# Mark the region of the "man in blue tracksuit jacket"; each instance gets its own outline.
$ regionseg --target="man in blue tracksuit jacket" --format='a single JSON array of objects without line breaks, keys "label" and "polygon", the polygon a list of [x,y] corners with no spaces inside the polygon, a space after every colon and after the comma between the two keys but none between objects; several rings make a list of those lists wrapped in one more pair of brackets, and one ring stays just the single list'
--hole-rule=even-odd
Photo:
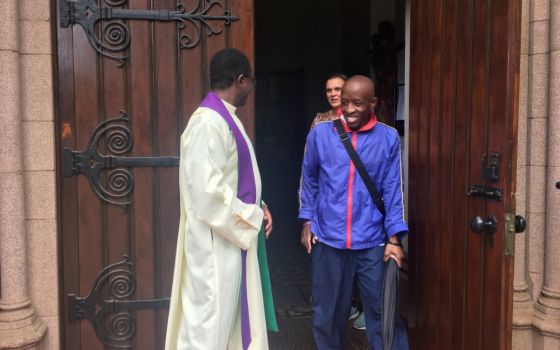
[{"label": "man in blue tracksuit jacket", "polygon": [[[371,349],[382,349],[381,322],[380,314],[384,261],[390,256],[395,256],[399,266],[404,255],[400,241],[409,231],[403,215],[400,146],[398,135],[395,129],[376,121],[375,115],[371,111],[376,103],[374,84],[366,76],[354,76],[345,83],[342,92],[342,123],[354,147],[376,188],[383,198],[386,213],[385,218],[378,210],[342,143],[332,121],[325,121],[315,126],[309,133],[302,169],[299,218],[304,220],[301,242],[312,256],[312,288],[313,334],[318,349],[342,349],[351,302],[352,286],[355,278],[359,289],[365,315],[369,345]],[[398,317],[393,349],[408,349],[406,330]]]}]

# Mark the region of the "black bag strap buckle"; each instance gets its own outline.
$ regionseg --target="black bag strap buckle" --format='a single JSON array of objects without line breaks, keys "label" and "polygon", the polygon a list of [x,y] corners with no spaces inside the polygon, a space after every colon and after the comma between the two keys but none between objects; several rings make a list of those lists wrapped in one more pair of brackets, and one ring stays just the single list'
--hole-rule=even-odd
[{"label": "black bag strap buckle", "polygon": [[349,135],[345,131],[343,132],[338,134],[339,137],[342,142],[346,142],[347,141],[350,139]]}]

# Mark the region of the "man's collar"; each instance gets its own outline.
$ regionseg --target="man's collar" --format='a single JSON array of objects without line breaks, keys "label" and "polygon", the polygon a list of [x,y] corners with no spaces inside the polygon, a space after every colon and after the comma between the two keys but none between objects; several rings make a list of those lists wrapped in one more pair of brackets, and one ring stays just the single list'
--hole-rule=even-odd
[{"label": "man's collar", "polygon": [[[358,130],[356,131],[366,131],[370,130],[374,127],[377,122],[377,121],[376,117],[374,113],[370,111],[370,117],[369,121]],[[345,118],[343,114],[341,114],[340,117],[343,126],[346,132],[350,132],[353,131],[348,126],[346,122]]]}]

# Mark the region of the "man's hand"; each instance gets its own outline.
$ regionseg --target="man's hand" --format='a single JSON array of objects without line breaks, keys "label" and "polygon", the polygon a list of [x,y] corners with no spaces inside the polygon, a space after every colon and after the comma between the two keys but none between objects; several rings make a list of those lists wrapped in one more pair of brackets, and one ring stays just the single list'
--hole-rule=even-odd
[{"label": "man's hand", "polygon": [[390,257],[394,257],[396,261],[399,268],[401,268],[402,260],[404,258],[404,254],[402,249],[403,248],[397,245],[387,243],[385,247],[384,256],[384,261],[386,262]]},{"label": "man's hand", "polygon": [[271,213],[267,206],[263,204],[262,208],[264,215],[263,220],[264,218],[265,224],[265,235],[266,239],[268,239],[272,231],[273,225],[272,226],[273,221]]},{"label": "man's hand", "polygon": [[318,242],[317,237],[311,232],[309,224],[304,224],[302,229],[301,236],[301,242],[303,246],[304,246],[308,254],[310,254],[312,249],[312,246]]}]

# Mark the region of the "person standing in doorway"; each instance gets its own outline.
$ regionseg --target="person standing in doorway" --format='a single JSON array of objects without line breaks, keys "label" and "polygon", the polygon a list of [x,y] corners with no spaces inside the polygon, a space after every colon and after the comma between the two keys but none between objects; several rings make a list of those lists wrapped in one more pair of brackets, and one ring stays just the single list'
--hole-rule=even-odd
[{"label": "person standing in doorway", "polygon": [[326,82],[326,88],[325,88],[327,100],[331,108],[331,109],[323,113],[317,113],[316,117],[313,120],[311,127],[312,128],[321,122],[326,121],[331,121],[338,118],[341,114],[341,96],[342,88],[344,84],[347,79],[347,76],[343,74],[337,73],[329,76]]},{"label": "person standing in doorway", "polygon": [[[342,113],[341,106],[341,94],[343,86],[348,78],[345,74],[339,73],[331,74],[327,79],[325,89],[326,97],[331,109],[322,113],[317,113],[316,117],[312,120],[311,128],[322,122],[332,121],[339,118]],[[354,320],[353,327],[360,330],[366,330],[365,321],[363,312],[361,312],[361,304],[358,296],[354,291],[351,311],[349,316],[349,320]],[[306,226],[311,223],[307,221],[302,224]],[[302,240],[305,238],[302,234]]]},{"label": "person standing in doorway", "polygon": [[[391,256],[395,257],[399,266],[404,255],[400,241],[408,232],[408,227],[404,219],[402,196],[400,145],[397,131],[377,121],[372,111],[377,101],[373,82],[365,76],[354,76],[344,84],[341,96],[342,114],[339,119],[344,132],[339,135],[333,121],[318,123],[309,133],[302,167],[299,218],[310,222],[302,231],[302,243],[312,256],[312,324],[314,340],[319,349],[343,349],[347,321],[349,315],[353,281],[356,280],[362,302],[367,328],[366,332],[370,349],[382,349],[381,319],[380,314],[384,262]],[[362,179],[358,174],[340,138],[348,137],[361,160],[371,180],[381,195],[384,205],[385,216],[379,209]],[[408,342],[403,322],[398,318],[395,333],[394,349],[408,349]]]},{"label": "person standing in doorway", "polygon": [[259,232],[264,220],[266,237],[270,235],[272,228],[272,216],[266,205],[261,204],[261,181],[253,148],[240,120],[236,117],[236,108],[243,106],[255,85],[249,61],[243,53],[234,49],[224,49],[215,54],[210,63],[210,82],[211,90],[191,117],[181,139],[179,176],[180,188],[180,220],[165,350],[194,349],[268,349],[267,333],[257,250]]}]

